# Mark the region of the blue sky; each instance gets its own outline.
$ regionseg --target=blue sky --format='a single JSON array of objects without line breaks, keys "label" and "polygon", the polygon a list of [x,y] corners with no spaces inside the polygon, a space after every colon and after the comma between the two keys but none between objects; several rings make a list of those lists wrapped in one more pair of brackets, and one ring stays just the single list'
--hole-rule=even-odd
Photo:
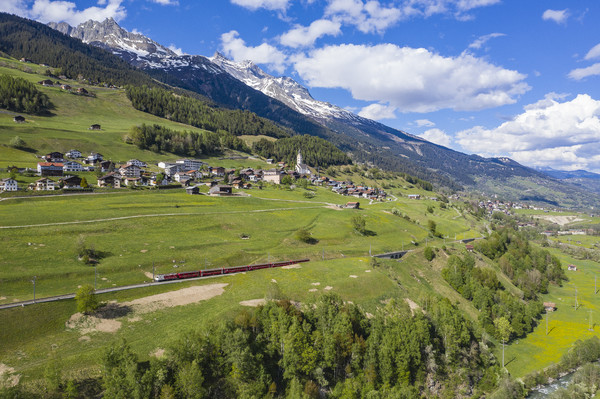
[{"label": "blue sky", "polygon": [[115,18],[126,30],[139,32],[158,42],[188,54],[212,55],[216,50],[237,61],[251,59],[271,74],[290,76],[309,88],[315,99],[330,102],[386,124],[462,152],[491,156],[508,156],[528,166],[546,166],[565,170],[584,169],[600,173],[600,26],[600,1],[510,0],[215,0],[211,1],[165,0],[104,0],[96,1],[2,0],[0,9],[44,22],[64,20],[72,25],[91,19]]}]

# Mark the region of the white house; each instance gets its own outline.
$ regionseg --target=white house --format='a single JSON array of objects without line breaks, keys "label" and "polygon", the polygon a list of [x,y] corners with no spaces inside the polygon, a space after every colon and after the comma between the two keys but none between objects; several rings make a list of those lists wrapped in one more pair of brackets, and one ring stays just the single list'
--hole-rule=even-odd
[{"label": "white house", "polygon": [[18,189],[17,181],[11,178],[5,178],[0,180],[0,191],[17,191]]},{"label": "white house", "polygon": [[141,176],[141,168],[135,165],[131,164],[125,164],[127,165],[122,165],[119,169],[119,173],[124,177],[131,177],[136,178]]},{"label": "white house", "polygon": [[131,164],[136,166],[140,168],[144,168],[147,167],[147,164],[144,162],[137,159],[132,159],[128,161],[127,164]]},{"label": "white house", "polygon": [[87,156],[88,161],[93,162],[91,163],[102,161],[103,159],[103,158],[102,154],[92,152],[88,157]]},{"label": "white house", "polygon": [[63,162],[63,172],[80,172],[84,171],[84,169],[82,165],[77,162],[73,161],[65,161],[67,162]]},{"label": "white house", "polygon": [[191,159],[180,159],[176,161],[176,164],[181,165],[183,165],[183,169],[188,171],[191,170],[197,170],[201,168],[205,163],[199,160]]},{"label": "white house", "polygon": [[38,191],[46,191],[51,190],[49,191],[55,190],[55,183],[53,180],[46,178],[41,178],[35,182],[35,190]]},{"label": "white house", "polygon": [[74,159],[83,157],[82,156],[82,154],[79,150],[73,149],[72,149],[65,154],[66,157]]}]

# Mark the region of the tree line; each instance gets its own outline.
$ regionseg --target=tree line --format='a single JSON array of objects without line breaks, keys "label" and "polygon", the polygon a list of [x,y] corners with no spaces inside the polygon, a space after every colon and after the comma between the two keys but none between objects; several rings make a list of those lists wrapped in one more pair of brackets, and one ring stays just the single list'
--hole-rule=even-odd
[{"label": "tree line", "polygon": [[14,78],[8,75],[0,75],[0,108],[4,108],[12,111],[23,112],[30,114],[42,114],[47,112],[53,106],[47,95],[39,91],[32,83],[20,78]]},{"label": "tree line", "polygon": [[224,130],[236,136],[243,135],[262,135],[274,137],[287,137],[288,133],[270,121],[248,111],[223,109],[213,107],[201,100],[176,94],[168,90],[143,86],[127,86],[126,91],[128,97],[131,101],[134,108],[144,112],[211,131]]},{"label": "tree line", "polygon": [[154,152],[168,152],[184,156],[194,157],[204,155],[212,155],[220,153],[226,148],[247,152],[250,151],[244,142],[238,137],[232,135],[224,131],[213,132],[207,131],[202,133],[190,131],[177,131],[157,124],[149,125],[143,124],[140,126],[133,126],[130,130],[128,135],[126,141],[137,146],[139,149],[147,149]]},{"label": "tree line", "polygon": [[291,165],[295,164],[298,151],[301,150],[302,156],[305,163],[314,167],[326,167],[332,165],[343,165],[352,163],[351,159],[343,152],[337,148],[331,143],[321,138],[308,135],[300,135],[281,139],[275,141],[270,141],[264,138],[259,140],[253,144],[253,151],[257,154],[265,158],[270,158],[285,162]]}]

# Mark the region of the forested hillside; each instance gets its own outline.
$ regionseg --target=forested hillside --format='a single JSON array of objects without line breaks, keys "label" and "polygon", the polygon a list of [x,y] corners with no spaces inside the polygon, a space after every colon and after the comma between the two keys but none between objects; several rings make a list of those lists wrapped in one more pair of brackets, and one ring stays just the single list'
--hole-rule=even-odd
[{"label": "forested hillside", "polygon": [[306,164],[315,167],[324,167],[332,165],[339,165],[350,164],[352,161],[347,155],[338,149],[331,143],[318,137],[306,135],[280,139],[274,142],[264,139],[257,141],[253,146],[254,152],[265,158],[271,158],[288,163],[290,165],[295,164],[298,151],[301,150],[303,158]]},{"label": "forested hillside", "polygon": [[55,75],[64,75],[70,78],[77,79],[81,78],[93,83],[102,83],[118,85],[133,84],[140,84],[154,85],[153,81],[147,74],[138,70],[106,50],[84,44],[80,40],[74,39],[40,23],[5,13],[0,13],[0,50],[17,59],[25,58],[39,64],[45,63],[56,69]]},{"label": "forested hillside", "polygon": [[6,75],[0,75],[0,108],[4,108],[12,111],[29,113],[30,114],[42,114],[47,112],[53,106],[47,95],[38,91],[33,84],[21,78],[16,78]]},{"label": "forested hillside", "polygon": [[235,135],[262,135],[274,137],[288,137],[287,133],[272,122],[247,111],[222,109],[212,107],[200,100],[175,94],[168,90],[156,88],[127,86],[127,95],[136,109],[161,117],[198,127],[211,131],[223,130]]}]

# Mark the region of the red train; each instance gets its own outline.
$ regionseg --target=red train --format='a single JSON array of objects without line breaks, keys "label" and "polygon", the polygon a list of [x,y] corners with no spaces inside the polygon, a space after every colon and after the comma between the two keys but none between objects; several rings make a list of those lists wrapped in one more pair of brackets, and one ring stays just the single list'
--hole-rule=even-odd
[{"label": "red train", "polygon": [[303,259],[299,260],[296,260],[280,262],[251,265],[239,266],[223,268],[209,269],[185,272],[166,274],[160,274],[155,276],[154,281],[159,282],[191,278],[200,277],[205,277],[217,275],[223,275],[233,273],[244,272],[261,269],[279,267],[308,262],[310,259]]}]

